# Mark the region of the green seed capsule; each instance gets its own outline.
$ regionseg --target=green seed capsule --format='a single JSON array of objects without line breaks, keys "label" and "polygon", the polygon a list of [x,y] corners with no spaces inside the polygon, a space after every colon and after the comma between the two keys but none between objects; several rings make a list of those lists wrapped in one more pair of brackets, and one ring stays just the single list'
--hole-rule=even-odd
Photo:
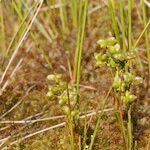
[{"label": "green seed capsule", "polygon": [[68,100],[68,97],[66,96],[61,96],[59,102],[60,105],[62,106],[66,104]]},{"label": "green seed capsule", "polygon": [[108,66],[113,67],[111,68],[116,68],[117,67],[117,63],[112,59],[111,58],[108,64]]},{"label": "green seed capsule", "polygon": [[64,113],[67,115],[69,115],[70,111],[68,106],[63,106]]},{"label": "green seed capsule", "polygon": [[124,92],[126,88],[126,84],[123,82],[121,85],[121,91]]},{"label": "green seed capsule", "polygon": [[105,63],[107,56],[106,54],[98,53],[99,54],[95,54],[96,63],[96,67],[100,67],[105,64]]},{"label": "green seed capsule", "polygon": [[116,77],[113,83],[112,87],[117,90],[121,90],[121,86],[122,82],[120,78],[118,77]]},{"label": "green seed capsule", "polygon": [[123,96],[123,101],[126,103],[133,103],[136,99],[137,97],[134,95],[130,93],[132,92],[126,91],[124,98]]},{"label": "green seed capsule", "polygon": [[125,60],[124,59],[124,55],[119,53],[120,54],[116,54],[112,57],[114,57],[114,59],[121,61]]},{"label": "green seed capsule", "polygon": [[75,110],[76,111],[71,111],[71,116],[74,117],[78,115],[79,113],[79,111]]},{"label": "green seed capsule", "polygon": [[133,82],[135,77],[134,76],[132,73],[126,72],[124,75],[124,79],[126,83],[130,83],[129,84]]},{"label": "green seed capsule", "polygon": [[50,74],[52,75],[48,75],[47,78],[50,82],[51,81],[59,82],[62,77],[62,75],[60,74]]},{"label": "green seed capsule", "polygon": [[112,38],[109,38],[105,40],[100,40],[97,42],[102,48],[106,48],[106,47],[115,45],[117,42],[117,41],[114,37],[110,37]]},{"label": "green seed capsule", "polygon": [[121,45],[117,44],[114,46],[109,46],[108,49],[111,54],[118,54],[120,51],[120,46]]},{"label": "green seed capsule", "polygon": [[100,53],[96,53],[94,54],[96,61],[105,61],[107,57],[107,55],[105,54]]}]

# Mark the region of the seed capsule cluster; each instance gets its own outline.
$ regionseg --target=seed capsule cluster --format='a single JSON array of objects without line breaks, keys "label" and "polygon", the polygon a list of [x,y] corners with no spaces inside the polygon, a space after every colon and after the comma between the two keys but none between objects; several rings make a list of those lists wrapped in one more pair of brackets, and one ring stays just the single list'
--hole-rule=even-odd
[{"label": "seed capsule cluster", "polygon": [[105,40],[100,40],[97,42],[100,46],[100,47],[105,49],[105,53],[99,53],[95,54],[96,63],[96,67],[100,67],[104,65],[107,65],[115,74],[114,81],[112,86],[113,88],[116,92],[120,92],[122,96],[121,97],[124,103],[129,104],[135,101],[136,100],[136,96],[130,91],[132,91],[132,87],[141,83],[142,83],[142,78],[136,76],[130,71],[131,69],[128,64],[128,68],[127,65],[129,62],[129,61],[135,58],[135,54],[132,52],[126,52],[122,51],[119,44],[115,38],[113,37],[112,37]]},{"label": "seed capsule cluster", "polygon": [[106,50],[104,54],[102,53],[95,54],[96,63],[96,67],[100,67],[104,65],[106,65],[112,68],[116,68],[118,67],[122,69],[126,66],[125,65],[127,62],[128,61],[134,58],[135,58],[135,54],[132,52],[123,52],[120,47],[119,43],[117,41],[114,37],[110,37],[112,38],[109,38],[105,40],[100,40],[97,42],[100,46]]},{"label": "seed capsule cluster", "polygon": [[76,91],[74,87],[70,86],[64,81],[63,82],[63,78],[62,75],[58,74],[50,74],[52,75],[48,75],[47,78],[49,80],[50,84],[49,89],[47,95],[48,97],[52,99],[57,98],[59,101],[59,103],[63,110],[66,115],[72,114],[71,115],[73,118],[75,117],[78,117],[79,113],[79,112],[75,107],[77,102],[76,95]]}]

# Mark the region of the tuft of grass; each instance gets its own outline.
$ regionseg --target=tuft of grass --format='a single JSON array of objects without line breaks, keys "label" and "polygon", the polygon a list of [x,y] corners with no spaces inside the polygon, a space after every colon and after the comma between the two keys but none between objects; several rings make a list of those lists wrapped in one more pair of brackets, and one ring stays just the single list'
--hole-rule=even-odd
[{"label": "tuft of grass", "polygon": [[79,84],[80,86],[81,71],[81,67],[82,57],[83,49],[84,39],[85,29],[87,17],[88,1],[89,0],[82,0],[80,1],[79,16],[79,23],[77,42],[77,46],[75,55],[74,64],[74,77],[76,85],[77,93],[77,106],[78,104],[77,108],[79,108],[79,100],[80,88]]},{"label": "tuft of grass", "polygon": [[[8,55],[15,41],[18,34],[20,34],[19,39],[13,51],[13,54],[11,56],[2,76],[0,80],[0,83],[1,85],[5,77],[7,72],[19,50],[19,49],[26,37],[36,17],[43,3],[43,0],[42,0],[38,2],[35,2],[33,5],[33,6],[30,11],[33,11],[31,12],[35,15],[31,15],[30,12],[28,13],[27,14],[24,18],[22,22],[21,22],[19,27],[17,31],[14,35],[6,51],[6,55]],[[21,34],[20,31],[20,30],[22,30]]]}]

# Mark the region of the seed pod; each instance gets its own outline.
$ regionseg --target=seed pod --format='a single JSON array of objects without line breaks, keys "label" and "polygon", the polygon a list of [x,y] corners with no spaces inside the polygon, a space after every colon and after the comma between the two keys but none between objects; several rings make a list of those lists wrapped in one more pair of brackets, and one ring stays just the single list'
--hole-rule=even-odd
[{"label": "seed pod", "polygon": [[100,67],[105,64],[105,63],[107,56],[106,54],[98,53],[99,54],[95,54],[96,63],[96,67]]},{"label": "seed pod", "polygon": [[71,116],[74,117],[78,115],[79,113],[79,111],[77,110],[73,110],[75,111],[71,111]]},{"label": "seed pod", "polygon": [[117,44],[113,46],[109,46],[108,49],[111,55],[112,54],[118,54],[120,51],[120,46],[121,45]]},{"label": "seed pod", "polygon": [[68,106],[63,106],[64,113],[67,115],[69,115],[70,111]]},{"label": "seed pod", "polygon": [[63,106],[67,103],[68,99],[68,96],[64,95],[62,96],[60,96],[59,104],[62,106]]},{"label": "seed pod", "polygon": [[60,74],[50,74],[52,75],[48,75],[47,78],[50,82],[51,81],[59,82],[62,77],[62,75]]},{"label": "seed pod", "polygon": [[133,74],[129,72],[125,72],[124,77],[125,82],[129,84],[130,84],[134,81],[134,77],[135,78]]},{"label": "seed pod", "polygon": [[113,68],[116,68],[117,66],[117,64],[114,59],[110,59],[108,64],[107,65]]},{"label": "seed pod", "polygon": [[127,104],[129,103],[133,103],[136,99],[137,97],[134,95],[130,93],[132,92],[126,91],[125,96],[123,96],[123,101]]},{"label": "seed pod", "polygon": [[113,83],[112,87],[117,90],[119,90],[117,91],[121,90],[121,86],[122,82],[120,78],[121,77],[116,76]]},{"label": "seed pod", "polygon": [[125,59],[124,60],[124,55],[120,53],[116,54],[112,57],[115,59],[120,61],[124,61]]},{"label": "seed pod", "polygon": [[105,40],[100,40],[96,43],[99,44],[102,48],[106,48],[106,47],[115,45],[117,42],[117,41],[114,37],[110,37],[112,38],[109,38]]}]

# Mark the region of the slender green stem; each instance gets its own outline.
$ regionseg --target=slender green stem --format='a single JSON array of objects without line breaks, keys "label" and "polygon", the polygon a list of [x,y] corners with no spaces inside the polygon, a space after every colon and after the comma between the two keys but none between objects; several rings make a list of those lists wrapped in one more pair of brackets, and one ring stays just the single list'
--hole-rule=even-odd
[{"label": "slender green stem", "polygon": [[132,127],[133,129],[132,124],[132,105],[130,105],[128,111],[128,150],[132,150],[133,144],[133,136]]},{"label": "slender green stem", "polygon": [[130,52],[132,49],[132,0],[128,0],[128,48]]},{"label": "slender green stem", "polygon": [[126,135],[125,128],[122,115],[120,112],[116,112],[116,117],[119,123],[121,130],[123,138],[123,139],[125,146],[125,150],[127,149],[128,145],[127,144]]},{"label": "slender green stem", "polygon": [[137,46],[142,37],[149,26],[150,24],[150,20],[149,20],[143,30],[138,38],[133,46],[132,51],[133,49],[134,51]]},{"label": "slender green stem", "polygon": [[124,5],[123,0],[119,0],[119,4],[120,8],[119,6],[120,10],[120,13],[121,25],[122,38],[123,50],[126,51],[126,37],[125,33],[126,29],[125,26],[125,22],[124,17],[125,19],[124,14]]},{"label": "slender green stem", "polygon": [[81,69],[81,62],[82,58],[83,46],[84,40],[85,28],[87,16],[88,0],[82,0],[79,14],[80,14],[79,16],[81,20],[80,21],[78,36],[77,43],[77,48],[75,56],[75,74],[77,89],[77,106],[78,104],[77,108],[79,108],[79,98],[80,88],[79,83],[80,85]]},{"label": "slender green stem", "polygon": [[78,14],[78,0],[72,0],[72,15],[73,23],[74,27],[76,27],[78,22],[78,18],[77,20],[78,16],[77,18]]},{"label": "slender green stem", "polygon": [[69,122],[68,126],[69,124],[70,136],[71,150],[75,150],[74,137],[73,123],[73,118],[71,114],[71,106],[69,92],[68,83],[67,85],[67,90],[68,104],[69,109],[68,122]]},{"label": "slender green stem", "polygon": [[62,5],[62,7],[60,7],[60,16],[62,24],[62,28],[66,34],[67,32],[68,34],[68,26],[67,17],[66,4],[66,0],[60,0],[60,2]]},{"label": "slender green stem", "polygon": [[3,12],[2,3],[0,3],[0,43],[3,57],[4,56],[5,56],[6,47],[6,43],[5,30],[4,17]]},{"label": "slender green stem", "polygon": [[104,113],[104,109],[107,102],[107,100],[112,89],[112,86],[111,86],[105,98],[104,98],[101,110],[101,112],[98,116],[98,120],[97,120],[93,135],[91,139],[90,146],[89,145],[89,150],[92,150],[95,140],[99,125],[100,125],[101,117],[102,117]]},{"label": "slender green stem", "polygon": [[115,11],[113,5],[113,0],[108,0],[108,4],[109,10],[111,16],[112,22],[112,27],[116,38],[119,43],[119,34],[118,27],[115,15]]},{"label": "slender green stem", "polygon": [[84,121],[84,132],[83,145],[83,150],[86,150],[86,145],[87,131],[87,116],[86,114]]},{"label": "slender green stem", "polygon": [[[149,68],[149,74],[150,72],[150,47],[148,37],[148,32],[146,29],[144,36],[145,34],[145,43],[147,52],[147,56]],[[147,23],[147,18],[146,9],[145,5],[144,0],[142,0],[142,11],[143,19],[144,29],[146,27]]]}]

